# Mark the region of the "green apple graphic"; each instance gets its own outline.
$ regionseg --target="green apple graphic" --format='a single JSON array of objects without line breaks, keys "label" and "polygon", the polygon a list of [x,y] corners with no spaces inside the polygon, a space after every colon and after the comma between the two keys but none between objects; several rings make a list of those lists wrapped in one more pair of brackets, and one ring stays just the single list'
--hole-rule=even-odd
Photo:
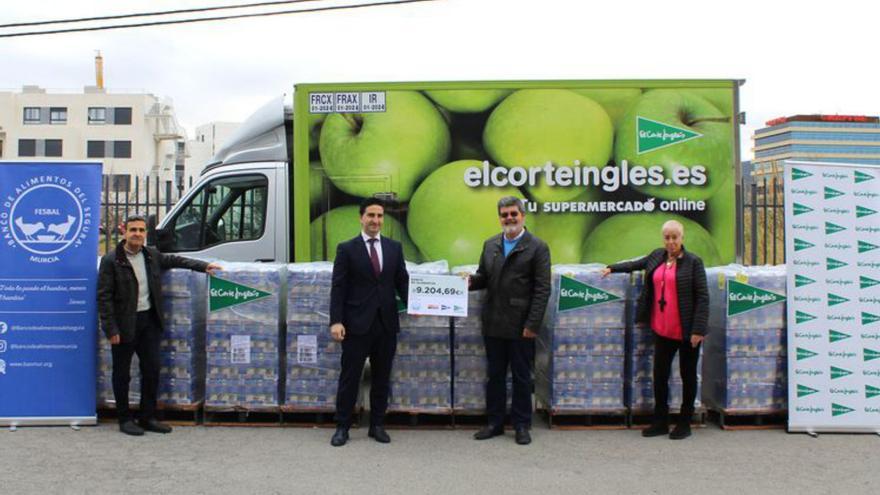
[{"label": "green apple graphic", "polygon": [[719,109],[726,117],[733,117],[733,91],[729,88],[694,88],[688,90],[688,91],[703,97],[709,101]]},{"label": "green apple graphic", "polygon": [[735,263],[736,239],[735,223],[736,207],[736,197],[734,184],[735,176],[732,172],[707,203],[707,219],[705,223],[707,228],[715,242],[720,258],[720,263]]},{"label": "green apple graphic", "polygon": [[[311,222],[310,231],[312,260],[317,261],[326,260],[330,261],[334,260],[338,243],[346,241],[356,236],[361,230],[359,206],[355,205],[349,205],[332,209]],[[405,260],[415,262],[421,262],[421,256],[417,248],[410,238],[401,222],[386,212],[381,234],[402,243]]]},{"label": "green apple graphic", "polygon": [[[526,215],[526,225],[532,233],[546,242],[551,250],[551,259],[554,264],[576,264],[581,262],[583,244],[588,233],[603,219],[599,214],[575,212],[546,212],[540,211]],[[580,201],[581,197],[574,200]]]},{"label": "green apple graphic", "polygon": [[[732,168],[733,151],[731,147],[732,131],[730,119],[706,99],[686,90],[659,89],[646,92],[627,113],[619,129],[615,147],[615,161],[619,167],[624,159],[632,166],[662,166],[664,171],[665,183],[633,186],[639,191],[647,195],[667,199],[687,198],[694,200],[705,200],[712,196],[726,179]],[[640,127],[647,123],[676,132],[696,133],[696,137],[685,140],[670,140],[669,144],[639,153],[640,142],[644,142],[647,132]],[[681,167],[703,166],[705,170],[703,184],[690,182],[685,185],[676,185],[674,169]],[[687,179],[679,175],[678,180]],[[698,178],[695,173],[691,178]]]},{"label": "green apple graphic", "polygon": [[309,129],[309,150],[312,151],[318,148],[321,129],[325,118],[327,114],[315,114],[311,113],[308,115]]},{"label": "green apple graphic", "polygon": [[447,160],[450,149],[450,134],[446,123],[435,105],[421,94],[414,91],[387,91],[386,96],[387,112],[351,114],[331,114],[326,117],[320,134],[320,156],[327,175],[341,191],[357,196],[366,197],[390,189],[376,190],[384,185],[397,193],[397,201],[408,201],[418,184],[433,170]]},{"label": "green apple graphic", "polygon": [[572,89],[573,92],[590,98],[601,105],[611,119],[616,130],[622,121],[625,114],[631,105],[638,100],[642,93],[641,89],[637,88],[580,88],[578,89]]},{"label": "green apple graphic", "polygon": [[513,187],[469,187],[464,181],[465,171],[471,167],[481,168],[483,163],[473,160],[460,160],[442,166],[421,183],[410,201],[407,222],[409,234],[427,261],[446,260],[450,266],[478,263],[484,240],[501,232],[497,211],[497,201],[504,196],[522,197],[521,191]]},{"label": "green apple graphic", "polygon": [[513,90],[499,89],[475,89],[471,90],[425,90],[428,97],[439,105],[453,112],[462,113],[478,113],[483,112],[491,108],[511,93]]},{"label": "green apple graphic", "polygon": [[[518,91],[504,99],[492,112],[486,124],[483,136],[484,147],[496,164],[506,167],[541,167],[549,162],[560,168],[569,168],[576,165],[604,167],[610,159],[613,145],[613,126],[610,118],[601,105],[589,98],[567,90],[551,89],[528,89]],[[584,188],[575,186],[564,187],[547,185],[542,174],[537,185],[527,188],[531,197],[538,201],[569,201],[582,194]]]},{"label": "green apple graphic", "polygon": [[720,257],[712,236],[698,223],[679,215],[658,212],[646,214],[617,214],[603,221],[590,233],[584,244],[582,256],[582,263],[598,263],[609,264],[624,260],[642,257],[663,246],[661,230],[664,223],[669,220],[678,220],[684,227],[684,244],[687,250],[699,256],[707,267],[720,265]]}]

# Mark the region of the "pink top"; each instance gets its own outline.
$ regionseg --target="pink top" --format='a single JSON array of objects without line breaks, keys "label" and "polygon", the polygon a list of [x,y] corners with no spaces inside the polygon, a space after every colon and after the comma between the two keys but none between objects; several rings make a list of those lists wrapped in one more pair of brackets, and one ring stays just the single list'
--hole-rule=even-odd
[{"label": "pink top", "polygon": [[[683,333],[681,323],[677,294],[676,265],[669,266],[664,262],[661,266],[654,270],[653,275],[654,298],[651,316],[651,328],[659,335],[668,339],[681,340]],[[661,298],[665,303],[661,307]]]}]

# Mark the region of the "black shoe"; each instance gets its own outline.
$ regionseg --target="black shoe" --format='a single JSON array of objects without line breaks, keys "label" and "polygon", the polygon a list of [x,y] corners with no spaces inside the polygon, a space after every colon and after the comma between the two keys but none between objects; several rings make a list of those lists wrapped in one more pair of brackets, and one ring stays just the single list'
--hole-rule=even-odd
[{"label": "black shoe", "polygon": [[137,425],[134,421],[130,420],[125,421],[120,423],[119,428],[122,433],[129,435],[136,436],[140,436],[144,435],[144,429]]},{"label": "black shoe", "polygon": [[478,431],[472,437],[477,440],[482,440],[489,439],[496,436],[500,436],[504,434],[504,430],[503,427],[490,425],[484,427]]},{"label": "black shoe", "polygon": [[515,431],[515,440],[517,444],[522,445],[527,445],[531,443],[531,439],[530,434],[528,428],[523,426],[524,427],[517,427]]},{"label": "black shoe", "polygon": [[160,422],[153,418],[148,420],[143,420],[139,422],[140,427],[145,431],[167,434],[172,432],[172,427],[166,424]]},{"label": "black shoe", "polygon": [[662,423],[653,423],[647,428],[642,431],[642,437],[653,437],[667,435],[669,432],[668,424],[664,422]]},{"label": "black shoe", "polygon": [[684,439],[691,436],[691,430],[689,422],[678,422],[671,433],[669,434],[669,438],[675,440],[679,440]]},{"label": "black shoe", "polygon": [[348,427],[338,426],[334,434],[331,439],[331,446],[337,447],[345,445],[349,438]]},{"label": "black shoe", "polygon": [[368,437],[374,438],[377,442],[382,443],[390,443],[391,439],[389,435],[386,431],[383,426],[379,425],[371,426],[368,431]]}]

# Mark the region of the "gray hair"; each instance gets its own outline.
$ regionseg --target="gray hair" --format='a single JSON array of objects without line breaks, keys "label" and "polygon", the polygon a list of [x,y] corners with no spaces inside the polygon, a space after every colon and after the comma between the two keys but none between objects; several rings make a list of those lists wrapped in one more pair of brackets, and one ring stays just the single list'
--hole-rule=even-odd
[{"label": "gray hair", "polygon": [[683,224],[675,220],[667,220],[663,225],[661,229],[661,234],[668,229],[673,229],[677,231],[682,237],[684,234],[684,228]]},{"label": "gray hair", "polygon": [[497,204],[497,208],[499,216],[502,208],[507,207],[516,206],[521,214],[525,214],[524,207],[522,200],[514,196],[507,196],[500,198]]},{"label": "gray hair", "polygon": [[127,216],[124,222],[124,229],[128,227],[129,223],[139,221],[144,222],[146,225],[147,221],[147,220],[145,216],[140,214],[134,214]]}]

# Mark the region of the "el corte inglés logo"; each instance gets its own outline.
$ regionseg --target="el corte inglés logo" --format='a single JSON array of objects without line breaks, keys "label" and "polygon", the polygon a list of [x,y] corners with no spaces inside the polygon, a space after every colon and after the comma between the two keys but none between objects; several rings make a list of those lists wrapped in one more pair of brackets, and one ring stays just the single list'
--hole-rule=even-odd
[{"label": "el corte ingl\u00e9s logo", "polygon": [[815,280],[805,276],[799,274],[795,274],[795,287],[801,287],[815,283]]},{"label": "el corte ingl\u00e9s logo", "polygon": [[856,169],[854,177],[854,181],[856,184],[872,180],[875,178],[871,175],[857,170]]},{"label": "el corte ingl\u00e9s logo", "polygon": [[861,253],[868,252],[876,249],[880,246],[860,240],[858,242],[858,252]]},{"label": "el corte ingl\u00e9s logo", "polygon": [[849,413],[854,411],[854,409],[845,406],[840,404],[832,403],[832,416],[838,416]]},{"label": "el corte ingl\u00e9s logo", "polygon": [[808,249],[814,247],[815,245],[807,241],[801,239],[795,238],[794,241],[794,249],[796,252]]},{"label": "el corte ingl\u00e9s logo", "polygon": [[846,333],[833,330],[829,330],[829,342],[832,343],[838,342],[846,339],[851,338],[851,335]]},{"label": "el corte ingl\u00e9s logo", "polygon": [[797,168],[792,167],[792,179],[794,180],[798,180],[810,177],[814,174]]},{"label": "el corte ingl\u00e9s logo", "polygon": [[842,261],[831,258],[826,258],[826,270],[832,270],[848,266],[848,264]]},{"label": "el corte ingl\u00e9s logo", "polygon": [[880,320],[880,316],[869,313],[862,311],[861,314],[861,321],[862,325],[867,325],[875,323]]},{"label": "el corte ingl\u00e9s logo", "polygon": [[856,208],[856,214],[857,218],[861,218],[863,217],[872,215],[877,213],[877,211],[869,208],[857,205]]},{"label": "el corte ingl\u00e9s logo", "polygon": [[843,297],[832,293],[828,293],[827,298],[827,306],[834,306],[845,303],[849,301],[849,299]]},{"label": "el corte ingl\u00e9s logo", "polygon": [[842,192],[826,186],[825,188],[824,186],[824,199],[831,199],[842,196],[846,193]]},{"label": "el corte ingl\u00e9s logo", "polygon": [[846,228],[836,224],[829,222],[825,222],[825,231],[826,235],[834,234],[846,230]]},{"label": "el corte ingl\u00e9s logo", "polygon": [[272,295],[271,293],[223,279],[211,275],[209,291],[210,311],[214,311],[255,301]]},{"label": "el corte ingl\u00e9s logo", "polygon": [[870,361],[880,359],[880,351],[875,350],[867,348],[863,348],[863,355],[864,361]]},{"label": "el corte ingl\u00e9s logo", "polygon": [[860,276],[859,281],[860,279],[860,288],[863,289],[873,287],[880,284],[880,281],[864,276]]},{"label": "el corte ingl\u00e9s logo", "polygon": [[799,361],[811,358],[819,354],[804,348],[798,347],[796,348],[797,360]]},{"label": "el corte ingl\u00e9s logo", "polygon": [[811,395],[819,392],[820,391],[801,384],[797,384],[797,397],[803,397]]},{"label": "el corte ingl\u00e9s logo", "polygon": [[702,136],[702,134],[695,132],[691,130],[674,126],[642,117],[637,115],[637,153],[640,154],[685,142]]},{"label": "el corte ingl\u00e9s logo", "polygon": [[842,368],[831,366],[830,373],[832,380],[842,378],[850,375],[853,373],[850,371]]},{"label": "el corte ingl\u00e9s logo", "polygon": [[728,308],[727,315],[731,316],[743,313],[772,304],[785,301],[785,296],[734,280],[728,280]]},{"label": "el corte ingl\u00e9s logo", "polygon": [[865,387],[865,395],[868,399],[880,396],[880,388],[876,387],[866,384]]},{"label": "el corte ingl\u00e9s logo", "polygon": [[619,296],[581,282],[573,278],[565,276],[560,276],[560,293],[558,305],[559,311],[565,311],[598,304],[605,303],[622,299]]},{"label": "el corte ingl\u00e9s logo", "polygon": [[795,312],[796,323],[799,324],[811,321],[816,319],[816,316],[800,311]]},{"label": "el corte ingl\u00e9s logo", "polygon": [[814,211],[814,209],[807,206],[795,202],[794,204],[793,202],[793,213],[795,216],[808,213]]}]

